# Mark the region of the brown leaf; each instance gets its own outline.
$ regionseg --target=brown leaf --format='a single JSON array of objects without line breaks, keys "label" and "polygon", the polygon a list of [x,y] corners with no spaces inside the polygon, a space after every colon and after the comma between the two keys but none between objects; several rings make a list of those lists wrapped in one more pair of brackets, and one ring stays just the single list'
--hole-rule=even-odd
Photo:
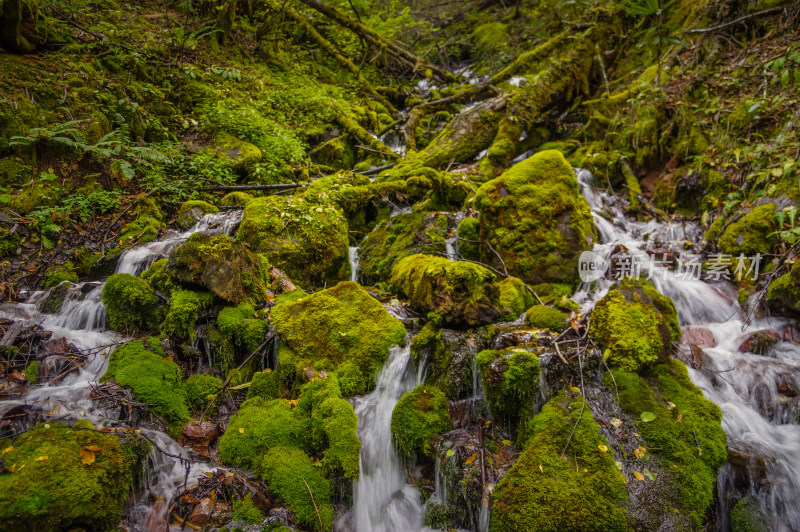
[{"label": "brown leaf", "polygon": [[636,479],[640,481],[644,481],[645,479],[644,475],[641,473],[637,471],[633,471],[633,473]]},{"label": "brown leaf", "polygon": [[87,451],[93,452],[97,452],[101,450],[102,449],[98,446],[94,445],[89,445],[91,446],[84,446],[83,449]]},{"label": "brown leaf", "polygon": [[466,464],[470,464],[474,462],[476,460],[477,456],[476,454],[473,454],[469,457],[468,457],[464,463]]},{"label": "brown leaf", "polygon": [[95,461],[95,457],[96,457],[94,452],[88,451],[82,449],[78,452],[80,452],[81,458],[81,462],[85,465],[92,465]]}]

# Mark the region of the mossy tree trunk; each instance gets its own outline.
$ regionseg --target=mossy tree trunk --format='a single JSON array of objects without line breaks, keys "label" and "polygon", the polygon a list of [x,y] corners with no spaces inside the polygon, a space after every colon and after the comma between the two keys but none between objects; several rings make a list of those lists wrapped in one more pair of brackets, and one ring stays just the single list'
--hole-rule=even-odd
[{"label": "mossy tree trunk", "polygon": [[35,51],[35,47],[23,36],[21,30],[25,6],[22,0],[0,0],[0,44],[9,51],[23,53],[30,53]]}]

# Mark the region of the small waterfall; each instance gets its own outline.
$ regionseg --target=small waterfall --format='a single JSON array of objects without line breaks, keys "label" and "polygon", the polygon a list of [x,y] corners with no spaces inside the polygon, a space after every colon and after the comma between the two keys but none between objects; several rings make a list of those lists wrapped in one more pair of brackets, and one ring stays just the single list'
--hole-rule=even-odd
[{"label": "small waterfall", "polygon": [[349,249],[349,260],[351,269],[351,273],[350,280],[353,282],[357,282],[359,264],[358,247],[351,246]]},{"label": "small waterfall", "polygon": [[107,320],[105,308],[101,300],[103,285],[99,284],[82,298],[82,290],[85,285],[84,283],[78,283],[71,288],[56,315],[46,320],[46,328],[56,327],[74,330],[95,331],[101,331],[105,329]]},{"label": "small waterfall", "polygon": [[358,417],[358,434],[362,444],[360,459],[360,478],[354,485],[354,505],[349,518],[352,522],[350,528],[356,532],[412,532],[421,530],[423,522],[423,508],[418,490],[407,482],[406,470],[394,447],[390,428],[392,411],[402,395],[415,387],[416,380],[411,361],[409,346],[392,348],[388,359],[378,377],[376,388],[372,393],[355,399],[355,411]]}]

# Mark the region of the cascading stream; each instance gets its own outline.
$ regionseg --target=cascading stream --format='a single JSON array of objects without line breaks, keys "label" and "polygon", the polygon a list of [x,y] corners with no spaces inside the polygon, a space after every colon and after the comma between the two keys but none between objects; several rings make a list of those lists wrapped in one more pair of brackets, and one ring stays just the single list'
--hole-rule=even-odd
[{"label": "cascading stream", "polygon": [[[652,271],[652,281],[660,292],[673,299],[683,331],[691,327],[704,327],[713,334],[716,346],[704,349],[702,370],[689,369],[690,377],[708,399],[720,406],[723,414],[722,426],[728,437],[728,449],[745,458],[742,464],[727,463],[720,472],[717,487],[719,503],[717,525],[724,530],[730,526],[728,521],[732,504],[745,495],[750,495],[767,517],[771,530],[786,532],[800,530],[800,508],[796,503],[800,494],[800,428],[797,424],[798,412],[785,407],[776,385],[782,375],[797,375],[800,370],[800,346],[789,342],[779,342],[768,356],[739,352],[745,334],[764,329],[778,329],[791,323],[781,319],[762,319],[746,325],[741,320],[741,309],[737,301],[735,287],[726,282],[708,282],[655,265]],[[575,169],[581,192],[591,207],[600,238],[593,251],[607,259],[617,243],[629,249],[632,260],[648,264],[647,249],[656,246],[681,254],[686,240],[697,244],[702,238],[702,228],[690,223],[639,222],[626,219],[622,202],[614,194],[593,188],[591,172]],[[574,297],[587,312],[607,291],[614,281],[601,279],[589,284],[584,284]],[[647,276],[649,268],[643,268],[642,274]]]}]

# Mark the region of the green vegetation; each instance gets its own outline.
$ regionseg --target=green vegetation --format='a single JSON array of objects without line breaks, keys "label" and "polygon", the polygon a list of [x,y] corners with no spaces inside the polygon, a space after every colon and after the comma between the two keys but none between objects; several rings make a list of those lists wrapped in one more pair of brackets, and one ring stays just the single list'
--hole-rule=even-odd
[{"label": "green vegetation", "polygon": [[235,521],[244,521],[249,524],[259,524],[263,521],[264,517],[262,513],[252,502],[252,494],[247,494],[246,498],[233,501],[231,518]]},{"label": "green vegetation", "polygon": [[558,333],[564,330],[568,322],[569,315],[556,309],[542,305],[534,305],[527,310],[525,316],[526,322],[537,328],[548,329],[554,332]]},{"label": "green vegetation", "polygon": [[199,374],[191,375],[186,381],[185,386],[188,406],[194,410],[203,410],[209,402],[211,397],[217,394],[223,386],[222,381],[218,378],[211,375]]},{"label": "green vegetation", "polygon": [[521,280],[514,277],[508,277],[497,283],[499,290],[499,301],[502,306],[509,311],[505,318],[512,320],[517,319],[525,310],[533,305],[535,300],[534,297]]},{"label": "green vegetation", "polygon": [[433,386],[420,385],[412,391],[403,395],[397,403],[392,413],[391,430],[399,449],[406,455],[410,457],[417,455],[432,455],[435,450],[433,446],[433,440],[436,435],[450,430],[452,426],[448,412],[448,400],[441,390]]},{"label": "green vegetation", "polygon": [[27,381],[33,384],[37,383],[40,373],[40,362],[36,360],[30,363],[25,369],[25,377]]},{"label": "green vegetation", "polygon": [[149,284],[145,281],[130,274],[123,273],[111,275],[105,283],[102,293],[102,300],[106,308],[110,327],[118,331],[153,330],[158,326],[159,305],[158,300]]},{"label": "green vegetation", "polygon": [[213,302],[213,295],[206,293],[198,293],[186,290],[177,289],[172,291],[166,316],[161,325],[162,332],[168,336],[185,339],[195,339],[195,326],[199,318],[199,314]]}]

